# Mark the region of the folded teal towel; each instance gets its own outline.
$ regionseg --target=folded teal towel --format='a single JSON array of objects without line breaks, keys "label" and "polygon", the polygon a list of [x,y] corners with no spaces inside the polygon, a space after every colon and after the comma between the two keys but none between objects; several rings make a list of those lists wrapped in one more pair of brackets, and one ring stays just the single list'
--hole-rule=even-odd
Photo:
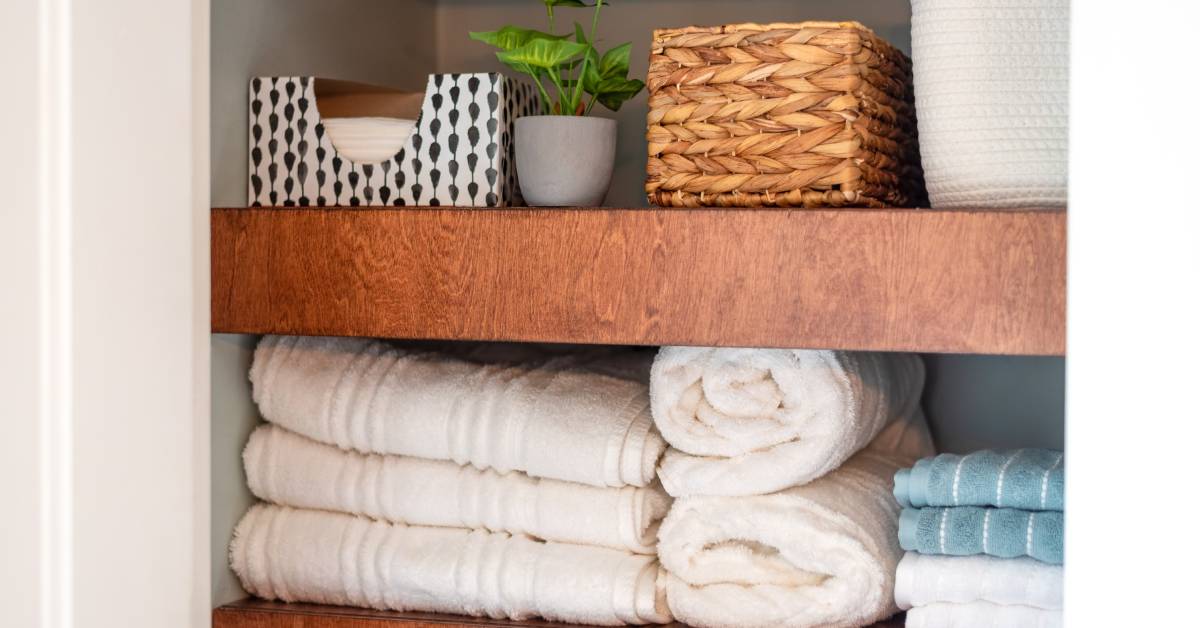
[{"label": "folded teal towel", "polygon": [[1063,513],[1054,511],[1030,511],[1006,508],[958,507],[944,508],[903,509],[899,523],[899,538],[902,549],[921,553],[960,556],[982,554],[1003,558],[1026,556],[1051,564],[1063,564]]},{"label": "folded teal towel", "polygon": [[980,451],[964,456],[945,454],[919,460],[912,469],[902,469],[895,474],[894,496],[903,507],[984,506],[1059,511],[1063,510],[1064,489],[1063,452],[1040,449],[1022,449],[1008,452]]}]

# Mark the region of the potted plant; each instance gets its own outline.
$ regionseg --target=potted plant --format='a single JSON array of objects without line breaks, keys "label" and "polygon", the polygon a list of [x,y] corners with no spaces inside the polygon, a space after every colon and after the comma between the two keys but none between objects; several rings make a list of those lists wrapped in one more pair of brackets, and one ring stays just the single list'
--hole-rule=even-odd
[{"label": "potted plant", "polygon": [[[541,95],[541,115],[520,117],[516,120],[515,141],[517,171],[523,196],[528,204],[538,206],[596,206],[602,203],[612,175],[616,140],[616,120],[589,116],[597,103],[615,112],[644,87],[643,81],[628,78],[631,43],[624,43],[601,54],[596,47],[596,30],[602,6],[610,4],[609,0],[596,0],[591,6],[579,0],[543,0],[549,24],[547,32],[508,25],[496,31],[470,33],[471,38],[498,47],[497,56],[505,65],[531,78]],[[555,35],[555,11],[556,7],[584,7],[592,9],[590,31],[575,21],[573,34]]]}]

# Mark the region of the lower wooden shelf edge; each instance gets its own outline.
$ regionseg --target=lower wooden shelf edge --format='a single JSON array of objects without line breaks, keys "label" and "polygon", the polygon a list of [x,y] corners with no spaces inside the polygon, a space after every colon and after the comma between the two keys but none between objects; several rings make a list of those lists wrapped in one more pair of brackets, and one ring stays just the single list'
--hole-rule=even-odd
[{"label": "lower wooden shelf edge", "polygon": [[[443,614],[380,611],[350,607],[274,602],[250,598],[214,609],[212,627],[217,628],[501,628],[524,627],[555,628],[580,628],[572,625],[534,620],[524,621],[502,620]],[[902,614],[874,625],[874,628],[904,628],[904,619]],[[682,623],[670,624],[676,628],[686,628]]]}]

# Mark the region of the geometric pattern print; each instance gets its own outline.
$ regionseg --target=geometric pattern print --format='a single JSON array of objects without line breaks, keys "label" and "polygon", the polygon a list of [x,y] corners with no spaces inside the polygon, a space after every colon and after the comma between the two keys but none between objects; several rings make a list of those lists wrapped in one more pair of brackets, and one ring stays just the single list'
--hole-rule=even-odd
[{"label": "geometric pattern print", "polygon": [[356,163],[339,156],[327,135],[315,105],[314,79],[307,77],[257,77],[250,84],[250,149],[248,194],[250,206],[435,206],[498,207],[521,204],[514,157],[514,121],[518,116],[535,114],[538,104],[536,92],[528,85],[495,73],[431,74],[413,134],[395,156],[377,163]]}]

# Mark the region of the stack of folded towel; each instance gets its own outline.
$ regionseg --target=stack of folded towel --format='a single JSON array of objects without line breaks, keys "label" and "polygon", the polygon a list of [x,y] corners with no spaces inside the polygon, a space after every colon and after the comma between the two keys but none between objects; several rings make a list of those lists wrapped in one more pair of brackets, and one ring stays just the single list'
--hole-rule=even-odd
[{"label": "stack of folded towel", "polygon": [[918,404],[925,374],[920,359],[913,355],[822,351],[664,347],[652,367],[650,382],[653,418],[670,446],[658,473],[667,491],[677,498],[659,532],[659,555],[667,572],[667,600],[673,615],[690,625],[700,627],[795,626],[861,626],[895,614],[894,578],[902,553],[895,535],[899,509],[890,492],[894,472],[934,450]]},{"label": "stack of folded towel", "polygon": [[899,470],[894,477],[894,497],[904,508],[899,519],[899,542],[908,553],[899,565],[896,578],[896,601],[901,608],[909,609],[906,623],[910,628],[993,627],[1022,627],[1049,628],[1061,626],[1064,480],[1062,452],[1032,448],[1008,452],[982,451],[963,456],[944,454],[918,461],[912,468]]},{"label": "stack of folded towel", "polygon": [[248,591],[262,598],[519,619],[536,616],[558,621],[608,625],[670,622],[655,544],[656,532],[671,500],[654,481],[655,466],[666,445],[651,422],[644,364],[627,355],[599,353],[546,357],[536,362],[508,363],[477,354],[408,349],[373,340],[268,336],[258,345],[250,375],[261,414],[270,422],[254,432],[243,456],[251,492],[268,503],[255,506],[238,525],[230,551],[232,566]]}]

